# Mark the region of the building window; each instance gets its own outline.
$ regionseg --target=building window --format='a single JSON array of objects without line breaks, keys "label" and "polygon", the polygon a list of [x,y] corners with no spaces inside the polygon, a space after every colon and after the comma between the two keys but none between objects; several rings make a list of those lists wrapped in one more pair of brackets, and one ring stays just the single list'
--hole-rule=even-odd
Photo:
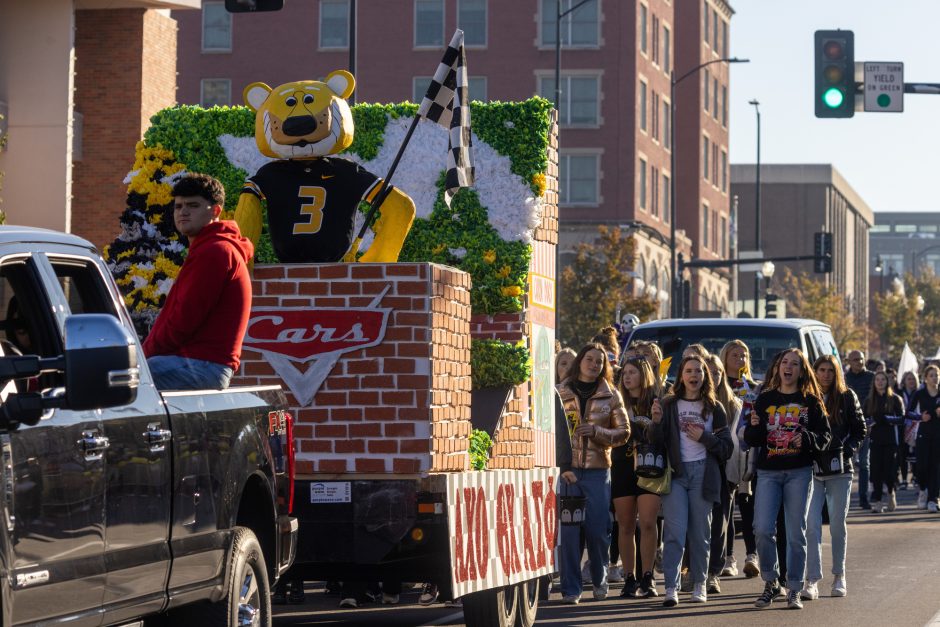
[{"label": "building window", "polygon": [[[484,76],[468,76],[468,88],[469,92],[468,96],[471,101],[476,100],[483,101],[487,101],[487,78]],[[432,78],[431,76],[421,76],[417,77],[413,77],[413,88],[412,101],[419,104],[423,99],[426,93]]]},{"label": "building window", "polygon": [[668,27],[663,26],[663,70],[668,74],[671,70],[671,32]]},{"label": "building window", "polygon": [[710,89],[711,81],[709,72],[705,70],[701,73],[703,73],[703,88],[704,100],[703,98],[704,105],[703,105],[705,112],[709,112],[711,96],[710,95]]},{"label": "building window", "polygon": [[659,140],[659,126],[660,97],[656,92],[652,92],[651,113],[651,134],[653,139],[657,141]]},{"label": "building window", "polygon": [[708,137],[703,137],[703,175],[705,180],[708,180],[709,176],[709,162],[710,150],[709,145],[710,143]]},{"label": "building window", "polygon": [[647,112],[648,108],[647,97],[647,84],[641,80],[639,86],[639,104],[638,102],[640,130],[647,133]]},{"label": "building window", "polygon": [[650,212],[652,216],[659,217],[659,170],[655,167],[651,167],[650,172],[650,191]]},{"label": "building window", "polygon": [[706,45],[708,44],[710,39],[709,30],[710,9],[707,0],[703,0],[703,39]]},{"label": "building window", "polygon": [[672,144],[671,111],[669,102],[663,100],[662,105],[663,135],[663,145],[669,150],[671,150]]},{"label": "building window", "polygon": [[349,31],[349,5],[348,0],[320,0],[320,7],[319,48],[347,48]]},{"label": "building window", "polygon": [[659,34],[660,30],[660,19],[654,15],[652,21],[651,33],[652,35],[651,47],[652,51],[652,61],[654,65],[659,65],[660,59]]},{"label": "building window", "polygon": [[207,108],[215,106],[227,106],[231,104],[231,79],[201,79],[200,105]]},{"label": "building window", "polygon": [[722,20],[721,24],[722,28],[721,37],[721,42],[722,56],[727,57],[729,54],[728,33],[729,27],[729,23]]},{"label": "building window", "polygon": [[444,0],[415,0],[415,16],[414,43],[415,47],[442,47],[444,43]]},{"label": "building window", "polygon": [[722,192],[727,192],[728,166],[728,156],[726,151],[722,149],[721,154],[721,188]]},{"label": "building window", "polygon": [[204,2],[202,16],[202,52],[230,52],[232,48],[232,21],[231,14],[227,12],[223,2]]},{"label": "building window", "polygon": [[727,219],[725,216],[721,216],[720,221],[720,229],[719,233],[720,237],[720,249],[719,251],[721,256],[726,258],[729,256],[729,252],[727,248],[728,236]]},{"label": "building window", "polygon": [[709,221],[710,210],[707,205],[703,205],[702,212],[702,221],[703,245],[705,249],[710,249],[710,241],[709,234],[710,236]]},{"label": "building window", "polygon": [[713,100],[713,105],[712,110],[713,116],[716,121],[719,119],[719,97],[718,78],[714,76],[713,81],[713,88],[712,92]]},{"label": "building window", "polygon": [[640,32],[639,33],[640,49],[643,54],[647,54],[648,50],[648,8],[645,4],[640,4],[639,27]]},{"label": "building window", "polygon": [[[884,267],[885,276],[889,276],[893,274],[903,275],[905,270],[904,265],[904,254],[882,254],[881,256]],[[919,268],[912,268],[912,270],[917,271],[923,267],[924,262],[922,260]]]},{"label": "building window", "polygon": [[713,43],[712,47],[717,53],[718,49],[719,34],[718,31],[718,15],[716,10],[713,10],[712,13],[713,22],[712,35],[713,39]]},{"label": "building window", "polygon": [[560,205],[597,205],[599,196],[599,155],[559,155],[559,161]]},{"label": "building window", "polygon": [[[583,4],[561,19],[561,42],[563,47],[597,47],[599,43],[599,15],[598,6],[600,2],[596,1]],[[546,47],[555,45],[556,41],[557,0],[541,0],[541,45]],[[581,2],[581,0],[561,0],[561,13],[568,11]]]},{"label": "building window", "polygon": [[664,174],[662,176],[662,200],[663,218],[664,222],[669,223],[671,218],[671,203],[670,205],[671,184],[670,177]]},{"label": "building window", "polygon": [[718,144],[713,141],[711,145],[712,149],[711,161],[712,165],[712,174],[711,181],[713,185],[717,186],[719,182],[718,171]]},{"label": "building window", "polygon": [[[574,75],[562,75],[561,94],[559,105],[559,124],[566,126],[599,126],[600,77],[596,76]],[[553,76],[542,76],[540,80],[540,86],[539,93],[545,98],[551,101],[555,101],[555,85]]]},{"label": "building window", "polygon": [[646,210],[647,206],[647,161],[640,157],[638,170],[639,178],[639,206],[641,210]]},{"label": "building window", "polygon": [[728,90],[726,85],[722,85],[722,113],[721,117],[723,126],[727,128],[728,120]]},{"label": "building window", "polygon": [[487,0],[459,0],[458,7],[458,27],[464,31],[464,40],[466,46],[487,46]]}]

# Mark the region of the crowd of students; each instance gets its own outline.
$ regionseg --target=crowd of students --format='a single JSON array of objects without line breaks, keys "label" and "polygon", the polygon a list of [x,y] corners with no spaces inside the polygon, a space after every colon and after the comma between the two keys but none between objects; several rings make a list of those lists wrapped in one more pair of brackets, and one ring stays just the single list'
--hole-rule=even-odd
[{"label": "crowd of students", "polygon": [[[836,356],[824,355],[811,364],[801,350],[792,347],[775,356],[762,382],[753,381],[748,345],[736,339],[726,344],[716,356],[694,343],[684,350],[671,386],[666,379],[669,364],[655,344],[637,340],[621,353],[616,331],[609,326],[578,351],[563,348],[556,356],[557,387],[572,452],[561,464],[560,493],[584,497],[583,525],[561,527],[559,550],[562,600],[573,605],[581,601],[583,583],[591,583],[594,599],[606,599],[610,582],[624,581],[620,597],[659,597],[654,571],[663,572],[663,606],[677,606],[680,592],[691,592],[690,602],[703,603],[721,590],[720,577],[738,575],[738,562],[733,552],[735,529],[734,505],[739,509],[746,555],[742,569],[747,578],[760,576],[765,585],[754,606],[765,609],[784,594],[787,608],[801,609],[804,601],[818,599],[822,572],[823,518],[828,515],[832,555],[831,597],[846,597],[847,519],[854,474],[859,471],[859,504],[877,514],[897,508],[896,489],[906,488],[910,465],[920,494],[917,506],[936,513],[940,471],[940,368],[927,366],[921,386],[916,372],[904,372],[899,385],[883,365],[867,368],[861,351],[850,351],[845,371]],[[661,479],[642,471],[650,452],[665,459],[665,475]],[[589,559],[582,570],[585,549]]]}]

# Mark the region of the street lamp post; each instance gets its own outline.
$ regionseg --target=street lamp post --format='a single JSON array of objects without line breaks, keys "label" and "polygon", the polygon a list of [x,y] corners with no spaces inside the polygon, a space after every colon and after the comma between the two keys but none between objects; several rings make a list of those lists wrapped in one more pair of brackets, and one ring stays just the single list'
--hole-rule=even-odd
[{"label": "street lamp post", "polygon": [[676,113],[676,88],[679,83],[708,65],[722,62],[729,63],[747,63],[750,59],[728,58],[724,57],[719,59],[714,59],[698,65],[677,78],[673,69],[670,73],[670,152],[670,237],[671,259],[671,317],[679,317],[679,287],[682,283],[677,275],[677,254],[676,233],[677,229],[676,192],[677,187],[676,182],[677,177],[676,164],[676,139],[677,129],[675,121]]},{"label": "street lamp post", "polygon": [[555,109],[560,111],[560,103],[561,93],[560,78],[561,56],[561,22],[562,18],[572,13],[583,5],[593,0],[582,0],[564,12],[562,10],[562,0],[556,0],[557,13],[556,20],[555,68],[555,97],[554,99]]},{"label": "street lamp post", "polygon": [[[755,200],[755,251],[761,251],[761,159],[761,120],[758,100],[753,99],[748,102],[755,108],[757,125],[756,148]],[[759,277],[755,274],[754,307],[754,317],[756,318],[758,314]]]}]

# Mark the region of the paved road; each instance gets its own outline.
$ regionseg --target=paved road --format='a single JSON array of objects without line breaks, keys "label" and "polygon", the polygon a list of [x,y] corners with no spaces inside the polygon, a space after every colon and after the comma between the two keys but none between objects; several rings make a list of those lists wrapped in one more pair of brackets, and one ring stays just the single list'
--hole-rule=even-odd
[{"label": "paved road", "polygon": [[[705,606],[688,603],[688,595],[681,595],[679,607],[667,610],[656,600],[622,600],[617,597],[619,586],[612,586],[611,598],[603,602],[586,600],[577,606],[561,605],[559,593],[552,593],[550,601],[539,606],[538,624],[572,626],[633,625],[660,619],[659,624],[704,626],[726,624],[738,619],[751,625],[816,624],[834,626],[885,625],[922,627],[937,618],[940,610],[940,515],[914,509],[914,491],[899,492],[901,505],[895,513],[876,515],[855,510],[850,515],[848,562],[847,566],[849,593],[847,598],[829,598],[830,577],[820,583],[821,599],[806,603],[803,612],[785,610],[785,603],[777,602],[771,609],[757,610],[752,603],[762,589],[762,582],[741,577],[722,579],[723,594],[711,596]],[[322,589],[310,589],[305,605],[277,608],[275,623],[278,627],[310,625],[370,625],[381,626],[462,625],[459,609],[442,606],[422,607],[416,605],[418,590],[402,595],[402,604],[398,606],[371,605],[358,610],[339,610],[338,599],[322,595]],[[829,545],[824,543],[824,573],[829,571]],[[743,541],[738,537],[735,554],[744,555]],[[588,589],[583,598],[592,598]]]}]

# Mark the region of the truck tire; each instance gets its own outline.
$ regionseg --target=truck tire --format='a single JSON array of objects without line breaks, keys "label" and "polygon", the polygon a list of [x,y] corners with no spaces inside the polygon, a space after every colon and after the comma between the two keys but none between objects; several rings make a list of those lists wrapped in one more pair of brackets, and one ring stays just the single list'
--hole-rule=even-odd
[{"label": "truck tire", "polygon": [[524,582],[517,584],[517,612],[516,616],[515,627],[533,627],[535,624],[540,596],[541,578],[535,578]]},{"label": "truck tire", "polygon": [[264,555],[253,531],[245,527],[235,527],[227,581],[224,583],[226,596],[216,603],[202,603],[182,607],[173,612],[172,624],[187,625],[198,625],[202,627],[272,627],[271,595]]},{"label": "truck tire", "polygon": [[491,589],[469,594],[462,597],[463,610],[466,627],[514,627],[518,609],[518,585]]}]

